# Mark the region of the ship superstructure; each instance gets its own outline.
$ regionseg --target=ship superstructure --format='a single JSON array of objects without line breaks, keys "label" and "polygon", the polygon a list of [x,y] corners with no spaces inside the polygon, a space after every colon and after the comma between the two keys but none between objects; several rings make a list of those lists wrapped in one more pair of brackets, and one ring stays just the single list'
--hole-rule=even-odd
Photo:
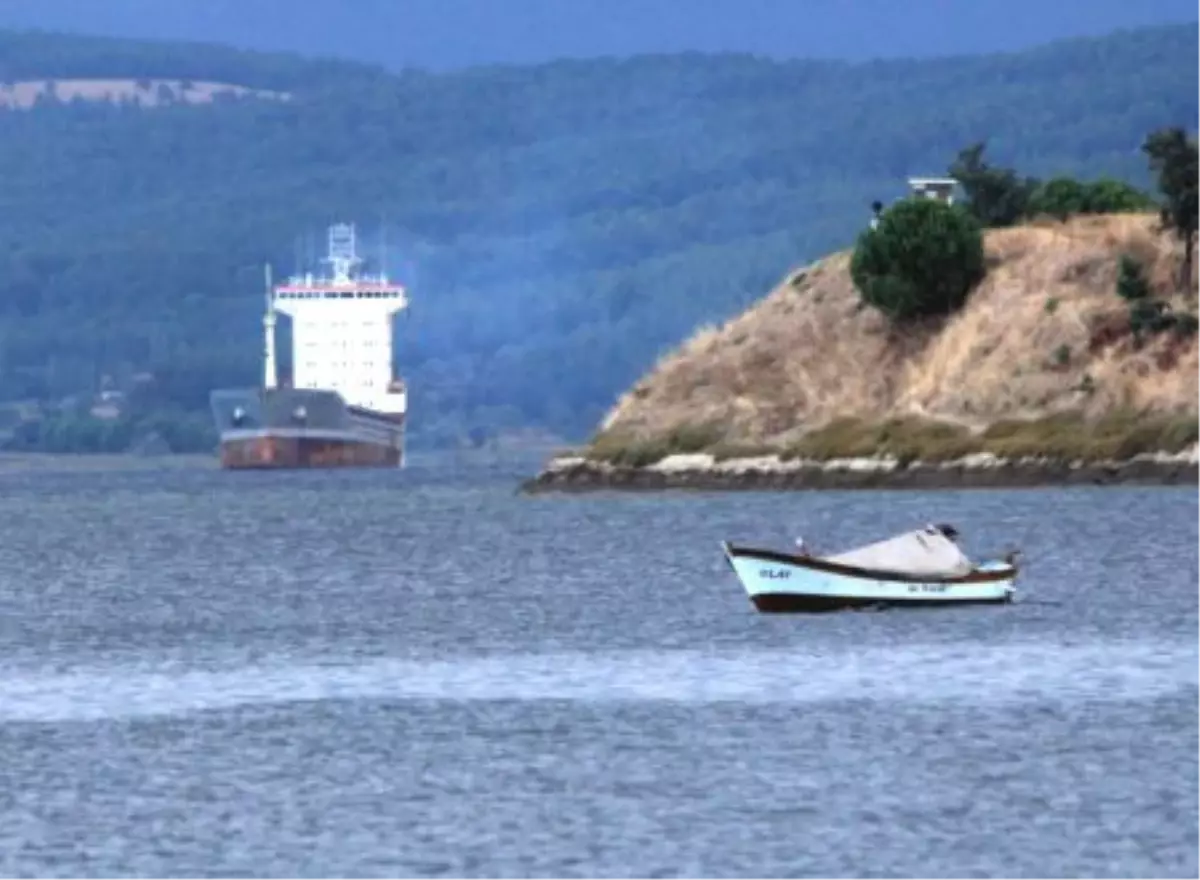
[{"label": "ship superstructure", "polygon": [[[328,228],[327,272],[296,274],[275,287],[268,265],[266,272],[266,308],[263,320],[264,337],[263,380],[262,389],[220,389],[211,393],[212,408],[221,436],[221,463],[227,467],[402,466],[408,391],[393,372],[393,320],[409,304],[406,289],[383,274],[361,273],[362,260],[357,255],[355,226],[344,222]],[[275,343],[277,313],[290,317],[292,330],[292,380],[285,388],[279,384]]]}]

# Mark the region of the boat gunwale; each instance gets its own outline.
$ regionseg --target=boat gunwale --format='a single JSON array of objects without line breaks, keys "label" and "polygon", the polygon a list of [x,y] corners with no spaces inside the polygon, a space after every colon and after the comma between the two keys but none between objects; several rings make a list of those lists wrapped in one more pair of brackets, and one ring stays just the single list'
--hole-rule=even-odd
[{"label": "boat gunwale", "polygon": [[967,584],[1013,580],[1018,576],[1019,568],[1014,562],[1005,562],[1005,567],[990,569],[975,568],[963,575],[951,576],[923,575],[865,568],[837,563],[817,556],[804,556],[771,549],[735,545],[728,542],[723,542],[725,553],[731,562],[736,557],[779,563],[855,579],[910,583]]}]

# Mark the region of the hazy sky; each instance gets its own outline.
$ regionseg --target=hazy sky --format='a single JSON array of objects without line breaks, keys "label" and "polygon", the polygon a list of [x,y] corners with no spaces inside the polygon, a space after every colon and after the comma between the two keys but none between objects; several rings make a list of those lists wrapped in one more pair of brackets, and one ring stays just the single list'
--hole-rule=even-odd
[{"label": "hazy sky", "polygon": [[1067,36],[1105,33],[1121,27],[1197,20],[1197,0],[0,0],[0,27],[37,27],[100,34],[213,41],[248,47],[353,57],[398,67],[408,65],[437,68],[500,62],[528,63],[566,57],[684,51],[747,51],[779,57],[832,57],[854,59],[1015,49]]}]

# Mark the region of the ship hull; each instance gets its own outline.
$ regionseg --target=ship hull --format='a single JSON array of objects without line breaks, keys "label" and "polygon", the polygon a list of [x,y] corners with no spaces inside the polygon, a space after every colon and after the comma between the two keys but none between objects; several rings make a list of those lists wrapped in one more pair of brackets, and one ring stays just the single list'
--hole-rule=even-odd
[{"label": "ship hull", "polygon": [[403,414],[387,414],[350,406],[336,392],[302,389],[221,389],[212,393],[210,400],[214,419],[220,435],[219,458],[222,467],[228,469],[390,468],[402,467],[405,461]]},{"label": "ship hull", "polygon": [[402,459],[400,450],[367,442],[306,437],[286,437],[265,433],[256,437],[224,439],[220,446],[220,464],[225,469],[272,469],[362,467],[399,467]]}]

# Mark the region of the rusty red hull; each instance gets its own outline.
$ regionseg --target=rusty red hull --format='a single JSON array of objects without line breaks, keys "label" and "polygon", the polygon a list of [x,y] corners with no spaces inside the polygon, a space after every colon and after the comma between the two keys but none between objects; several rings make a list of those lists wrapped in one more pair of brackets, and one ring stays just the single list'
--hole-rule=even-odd
[{"label": "rusty red hull", "polygon": [[264,436],[226,440],[221,443],[220,450],[221,467],[231,469],[283,469],[357,467],[396,467],[400,465],[402,453],[399,448],[367,442],[320,438]]}]

